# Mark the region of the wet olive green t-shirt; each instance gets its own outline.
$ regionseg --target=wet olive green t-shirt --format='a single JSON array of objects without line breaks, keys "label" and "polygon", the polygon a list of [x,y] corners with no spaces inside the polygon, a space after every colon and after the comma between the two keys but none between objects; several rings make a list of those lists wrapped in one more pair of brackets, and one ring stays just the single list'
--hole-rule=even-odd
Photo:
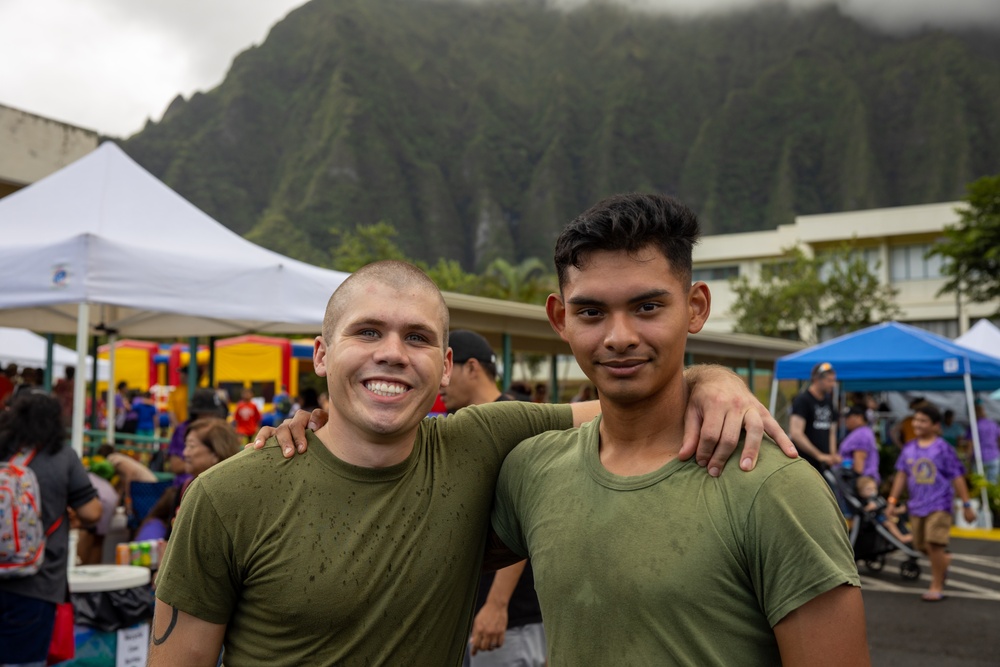
[{"label": "wet olive green t-shirt", "polygon": [[578,429],[544,434],[519,445],[506,459],[498,483],[493,525],[502,540],[519,554],[531,558],[548,641],[550,666],[606,665],[644,667],[652,665],[779,665],[780,657],[772,627],[793,610],[840,584],[860,584],[844,521],[827,484],[804,459],[787,459],[774,444],[763,444],[756,469],[747,473],[730,463],[716,480],[695,463],[675,460],[648,474],[628,477],[611,474],[599,459],[598,419]]},{"label": "wet olive green t-shirt", "polygon": [[157,597],[171,606],[209,622],[227,624],[224,660],[227,665],[426,665],[435,667],[460,664],[470,625],[496,480],[503,458],[518,442],[536,433],[573,426],[569,407],[508,402],[467,408],[450,417],[423,420],[411,455],[402,464],[382,469],[359,468],[339,460],[311,433],[308,452],[285,461],[273,440],[259,452],[240,454],[202,473],[185,494],[158,580]]}]

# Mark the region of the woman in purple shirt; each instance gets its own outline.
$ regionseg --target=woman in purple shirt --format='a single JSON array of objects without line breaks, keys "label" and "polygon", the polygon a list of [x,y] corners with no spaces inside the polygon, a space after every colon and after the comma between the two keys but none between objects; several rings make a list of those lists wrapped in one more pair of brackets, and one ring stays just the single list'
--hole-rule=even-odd
[{"label": "woman in purple shirt", "polygon": [[874,432],[867,422],[866,411],[863,406],[852,406],[848,412],[845,422],[849,432],[839,447],[840,455],[843,461],[851,460],[853,470],[860,476],[867,476],[873,478],[877,484],[881,482],[879,471],[879,455]]}]

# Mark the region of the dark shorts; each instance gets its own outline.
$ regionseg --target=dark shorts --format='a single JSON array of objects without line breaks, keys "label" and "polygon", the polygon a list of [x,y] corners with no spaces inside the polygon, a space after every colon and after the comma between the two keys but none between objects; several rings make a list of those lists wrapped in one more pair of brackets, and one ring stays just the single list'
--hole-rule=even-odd
[{"label": "dark shorts", "polygon": [[0,655],[3,663],[30,663],[46,661],[54,627],[56,604],[47,601],[0,590]]}]

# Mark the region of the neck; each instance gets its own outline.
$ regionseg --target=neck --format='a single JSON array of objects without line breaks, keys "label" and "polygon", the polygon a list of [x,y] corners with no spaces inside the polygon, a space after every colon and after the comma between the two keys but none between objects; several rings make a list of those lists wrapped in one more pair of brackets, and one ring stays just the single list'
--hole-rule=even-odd
[{"label": "neck", "polygon": [[477,405],[495,402],[500,397],[502,393],[496,386],[495,382],[488,382],[476,387],[474,398],[469,405]]},{"label": "neck", "polygon": [[687,404],[688,390],[682,374],[678,372],[677,379],[656,395],[640,401],[621,403],[608,398],[603,392],[600,396],[602,415],[600,430],[600,459],[605,468],[613,473],[621,475],[641,475],[658,469],[677,456],[682,445],[684,430],[684,415]]},{"label": "neck", "polygon": [[811,385],[809,390],[816,398],[821,400],[825,398],[826,394],[821,388],[816,385]]},{"label": "neck", "polygon": [[361,434],[355,426],[336,420],[331,412],[330,421],[316,432],[317,437],[332,454],[344,462],[361,467],[372,468],[385,468],[404,462],[412,452],[415,442],[417,425],[402,435],[397,434],[373,441],[367,434]]},{"label": "neck", "polygon": [[917,439],[918,444],[922,446],[926,446],[932,444],[938,437],[934,434],[929,434],[922,436],[918,436]]}]

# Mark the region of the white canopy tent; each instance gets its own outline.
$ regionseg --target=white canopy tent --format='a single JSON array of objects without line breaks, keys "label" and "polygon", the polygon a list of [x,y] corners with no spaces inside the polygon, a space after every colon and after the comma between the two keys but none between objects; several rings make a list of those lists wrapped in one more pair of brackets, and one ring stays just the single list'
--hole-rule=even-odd
[{"label": "white canopy tent", "polygon": [[967,348],[1000,359],[1000,329],[987,319],[981,319],[964,334],[956,339],[955,343]]},{"label": "white canopy tent", "polygon": [[[44,367],[48,359],[48,342],[46,338],[25,329],[0,327],[0,364],[5,365],[11,363],[24,367]],[[55,343],[52,355],[52,368],[54,377],[63,377],[67,366],[76,366],[78,359],[75,351]],[[109,362],[105,360],[98,360],[98,379],[106,382],[109,378]],[[88,381],[92,381],[92,358],[88,356],[86,360],[86,371],[79,376],[86,377]]]},{"label": "white canopy tent", "polygon": [[[1000,329],[989,320],[981,319],[963,335],[956,339],[956,343],[973,350],[993,357],[1000,358]],[[992,394],[991,398],[1000,400],[1000,388]]]},{"label": "white canopy tent", "polygon": [[[84,365],[87,334],[96,332],[138,337],[232,335],[251,331],[281,333],[318,332],[328,296],[348,275],[296,261],[252,244],[209,217],[147,172],[110,141],[88,155],[37,183],[0,200],[0,324],[56,333],[77,332],[79,367]],[[82,449],[83,413],[83,384],[78,382],[73,427],[74,448]]]}]

